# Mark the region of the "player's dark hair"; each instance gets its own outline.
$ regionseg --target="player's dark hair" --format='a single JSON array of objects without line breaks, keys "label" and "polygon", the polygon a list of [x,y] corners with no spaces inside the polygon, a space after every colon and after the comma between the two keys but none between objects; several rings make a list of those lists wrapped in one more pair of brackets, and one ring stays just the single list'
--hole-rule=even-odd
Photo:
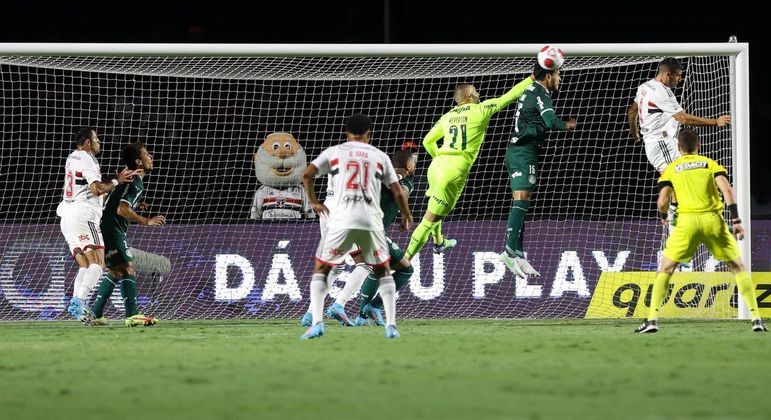
[{"label": "player's dark hair", "polygon": [[554,75],[558,69],[559,68],[557,68],[550,70],[542,68],[538,62],[536,61],[533,72],[536,81],[543,81],[545,78],[547,74],[549,74]]},{"label": "player's dark hair", "polygon": [[145,146],[140,142],[135,143],[130,143],[124,146],[121,154],[123,162],[129,169],[133,170],[138,169],[136,162],[137,159],[141,160],[141,151]]},{"label": "player's dark hair", "polygon": [[412,152],[409,150],[399,150],[392,155],[391,160],[392,164],[395,168],[399,168],[406,169],[409,162],[412,158]]},{"label": "player's dark hair", "polygon": [[676,58],[672,57],[667,57],[662,60],[658,65],[658,69],[659,73],[672,73],[682,69],[682,65]]},{"label": "player's dark hair", "polygon": [[345,123],[345,131],[351,134],[356,135],[364,135],[367,131],[371,130],[373,123],[370,117],[360,113],[356,113],[346,118]]},{"label": "player's dark hair", "polygon": [[92,137],[92,132],[96,132],[93,128],[87,127],[80,127],[75,134],[73,140],[77,148],[78,147],[83,146],[88,139],[89,141]]},{"label": "player's dark hair", "polygon": [[678,135],[678,143],[681,149],[686,153],[696,153],[700,140],[696,132],[690,129],[682,129]]}]

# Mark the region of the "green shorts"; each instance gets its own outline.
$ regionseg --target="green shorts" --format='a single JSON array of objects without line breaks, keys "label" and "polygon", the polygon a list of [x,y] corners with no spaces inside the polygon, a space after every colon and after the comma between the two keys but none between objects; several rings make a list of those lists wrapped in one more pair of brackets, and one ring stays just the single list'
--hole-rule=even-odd
[{"label": "green shorts", "polygon": [[443,216],[447,216],[454,208],[465,186],[469,170],[468,165],[462,157],[458,156],[439,156],[433,159],[428,169],[427,175],[429,186],[426,196],[429,197],[428,211],[436,215]]},{"label": "green shorts", "polygon": [[386,237],[386,241],[388,245],[389,249],[390,261],[392,268],[400,261],[404,258],[405,254],[405,250],[401,249],[398,244],[393,241],[388,237]]},{"label": "green shorts", "polygon": [[506,154],[506,162],[510,184],[512,192],[517,191],[528,191],[532,192],[537,182],[538,174],[538,153],[527,147],[508,147]]},{"label": "green shorts", "polygon": [[110,268],[133,261],[133,256],[130,250],[124,235],[106,232],[102,232],[105,246],[105,265]]}]

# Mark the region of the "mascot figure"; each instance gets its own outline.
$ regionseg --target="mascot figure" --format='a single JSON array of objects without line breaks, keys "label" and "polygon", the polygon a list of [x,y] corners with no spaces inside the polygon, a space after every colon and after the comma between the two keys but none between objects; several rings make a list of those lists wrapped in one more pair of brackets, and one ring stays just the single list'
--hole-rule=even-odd
[{"label": "mascot figure", "polygon": [[281,132],[269,134],[254,156],[254,163],[257,180],[262,184],[255,192],[249,219],[277,220],[300,219],[314,218],[315,216],[301,184],[301,175],[306,166],[306,155],[302,148],[292,134]]}]

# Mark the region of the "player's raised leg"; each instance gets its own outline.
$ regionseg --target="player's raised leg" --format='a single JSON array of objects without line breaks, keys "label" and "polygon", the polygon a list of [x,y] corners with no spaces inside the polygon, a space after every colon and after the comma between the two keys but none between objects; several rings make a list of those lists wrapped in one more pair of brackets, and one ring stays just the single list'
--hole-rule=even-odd
[{"label": "player's raised leg", "polygon": [[512,206],[510,210],[507,226],[507,233],[506,248],[502,256],[502,262],[516,275],[524,277],[531,276],[540,276],[539,272],[534,269],[525,258],[524,245],[525,220],[530,204],[531,193],[536,184],[538,173],[538,155],[534,148],[526,147],[508,147],[506,155],[506,160],[512,194]]},{"label": "player's raised leg", "polygon": [[429,184],[429,189],[426,194],[429,198],[428,208],[421,221],[415,229],[410,239],[406,254],[407,258],[411,260],[413,256],[417,255],[426,243],[430,235],[438,235],[442,240],[443,251],[450,248],[457,243],[450,244],[447,239],[441,236],[441,222],[452,210],[456,204],[463,190],[467,179],[466,164],[459,158],[452,156],[439,156],[433,160],[429,167],[427,175]]}]

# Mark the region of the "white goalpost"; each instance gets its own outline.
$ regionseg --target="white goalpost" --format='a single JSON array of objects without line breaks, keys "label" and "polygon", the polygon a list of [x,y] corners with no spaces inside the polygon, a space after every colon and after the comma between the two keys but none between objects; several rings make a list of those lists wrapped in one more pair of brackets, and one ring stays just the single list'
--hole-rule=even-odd
[{"label": "white goalpost", "polygon": [[[0,170],[0,320],[67,319],[66,308],[76,270],[59,230],[55,209],[61,197],[64,161],[73,147],[71,137],[80,125],[94,127],[105,145],[98,158],[105,176],[120,168],[121,145],[142,140],[154,156],[156,169],[145,180],[150,213],[167,215],[168,225],[157,230],[131,224],[127,238],[137,253],[139,305],[143,313],[166,319],[297,318],[308,308],[308,286],[319,233],[317,218],[306,211],[291,179],[324,148],[342,141],[343,118],[360,111],[374,118],[373,144],[389,154],[420,141],[438,118],[452,106],[452,90],[457,83],[474,83],[484,100],[501,95],[532,72],[537,51],[545,44],[72,44],[0,43],[0,155],[5,164]],[[400,318],[550,318],[637,317],[645,314],[662,237],[655,214],[655,171],[646,160],[643,147],[629,136],[625,114],[639,84],[655,76],[656,65],[663,57],[676,56],[684,65],[684,81],[673,92],[688,113],[710,118],[731,114],[731,128],[698,127],[703,153],[728,168],[747,235],[739,244],[747,267],[751,267],[749,65],[747,42],[659,44],[557,44],[566,54],[561,91],[553,95],[557,117],[578,119],[576,132],[548,134],[541,161],[542,167],[526,222],[525,249],[541,278],[514,278],[496,257],[505,247],[506,219],[511,202],[504,159],[516,103],[492,118],[479,158],[457,207],[444,223],[445,235],[459,240],[459,246],[445,254],[432,254],[429,246],[415,259],[416,272],[400,294],[396,305]],[[675,275],[667,315],[747,319],[748,311],[725,267],[700,246],[689,271]],[[430,158],[421,148],[411,204],[416,222],[426,210],[426,171]],[[286,144],[265,139],[274,132],[291,134],[298,142],[278,152]],[[410,236],[392,227],[387,233],[404,248]],[[123,308],[116,296],[106,315],[120,318]],[[278,211],[255,211],[258,202]],[[354,298],[347,308],[350,314],[357,309]],[[315,184],[322,197],[324,188],[320,180]]]}]

